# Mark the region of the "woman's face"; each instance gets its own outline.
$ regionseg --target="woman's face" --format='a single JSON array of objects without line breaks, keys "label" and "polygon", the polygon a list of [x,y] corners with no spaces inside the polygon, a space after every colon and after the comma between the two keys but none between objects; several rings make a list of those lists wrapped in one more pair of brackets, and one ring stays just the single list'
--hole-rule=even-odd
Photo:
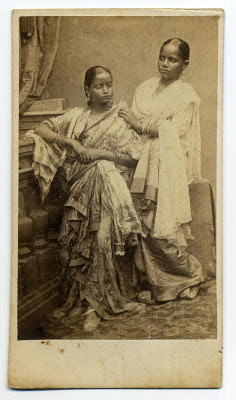
[{"label": "woman's face", "polygon": [[179,77],[181,73],[186,67],[188,65],[188,61],[183,61],[179,53],[179,46],[172,43],[168,43],[170,44],[165,45],[161,51],[159,55],[158,65],[158,69],[162,79],[165,81],[172,80],[177,80]]},{"label": "woman's face", "polygon": [[95,76],[89,88],[86,88],[86,91],[90,98],[91,103],[95,105],[105,105],[111,101],[113,97],[113,83],[111,75],[108,72],[104,71]]}]

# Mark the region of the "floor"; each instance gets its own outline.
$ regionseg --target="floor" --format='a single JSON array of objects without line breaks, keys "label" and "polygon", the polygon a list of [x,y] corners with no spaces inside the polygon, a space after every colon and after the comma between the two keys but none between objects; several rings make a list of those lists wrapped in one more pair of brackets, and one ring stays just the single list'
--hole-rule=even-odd
[{"label": "floor", "polygon": [[19,339],[123,339],[212,339],[216,338],[217,332],[217,313],[216,290],[216,281],[212,279],[203,284],[196,298],[192,300],[176,300],[157,305],[149,305],[141,313],[125,319],[113,321],[102,321],[96,331],[90,334],[85,334],[83,331],[84,316],[73,318],[69,317],[65,317],[60,320],[54,319],[51,315],[51,311],[49,308],[45,314],[37,316],[27,324],[19,335]]},{"label": "floor", "polygon": [[[73,318],[66,317],[60,320],[52,318],[52,310],[58,305],[52,303],[50,308],[41,311],[25,319],[24,323],[19,324],[18,335],[19,339],[43,340],[48,339],[188,339],[212,339],[217,337],[217,311],[216,282],[215,278],[216,272],[215,260],[214,215],[210,185],[207,183],[192,185],[190,192],[192,214],[193,220],[191,224],[191,230],[196,239],[188,242],[188,251],[200,261],[208,281],[202,285],[197,297],[192,300],[176,300],[162,304],[149,306],[140,314],[122,320],[102,321],[97,330],[91,334],[84,334],[83,329],[84,316]],[[132,265],[131,254],[125,261],[125,271],[131,274],[123,281],[129,286],[132,281],[131,268],[127,268],[128,264]]]}]

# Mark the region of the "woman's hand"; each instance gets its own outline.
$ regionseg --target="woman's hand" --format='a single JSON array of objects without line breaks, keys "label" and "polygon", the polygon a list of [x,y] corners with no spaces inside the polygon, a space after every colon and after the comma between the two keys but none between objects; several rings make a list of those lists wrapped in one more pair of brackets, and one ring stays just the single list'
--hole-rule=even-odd
[{"label": "woman's hand", "polygon": [[120,108],[119,112],[118,110],[118,115],[124,119],[132,128],[136,129],[138,124],[138,121],[134,115],[128,108],[129,107],[122,107],[124,108]]},{"label": "woman's hand", "polygon": [[84,164],[88,164],[90,161],[91,163],[91,158],[89,154],[89,150],[88,150],[77,141],[78,140],[71,139],[70,144],[71,148],[75,151],[78,156],[79,161],[83,163]]}]

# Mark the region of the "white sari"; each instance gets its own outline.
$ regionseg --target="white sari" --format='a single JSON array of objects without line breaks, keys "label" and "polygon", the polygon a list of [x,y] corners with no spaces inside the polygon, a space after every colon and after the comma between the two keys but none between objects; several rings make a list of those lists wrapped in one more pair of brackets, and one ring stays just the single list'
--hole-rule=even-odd
[{"label": "white sari", "polygon": [[165,239],[175,243],[179,248],[186,245],[185,238],[192,238],[187,224],[191,219],[191,214],[188,185],[195,180],[201,179],[201,147],[199,117],[199,111],[200,99],[190,85],[179,80],[174,82],[158,94],[156,94],[159,83],[159,78],[152,78],[140,85],[136,90],[132,110],[137,119],[145,124],[154,124],[158,125],[159,138],[143,135],[144,148],[136,169],[131,187],[131,193],[144,193],[147,187],[151,195],[146,197],[154,201],[154,194],[158,192],[158,198],[155,219],[152,233],[154,238]]}]

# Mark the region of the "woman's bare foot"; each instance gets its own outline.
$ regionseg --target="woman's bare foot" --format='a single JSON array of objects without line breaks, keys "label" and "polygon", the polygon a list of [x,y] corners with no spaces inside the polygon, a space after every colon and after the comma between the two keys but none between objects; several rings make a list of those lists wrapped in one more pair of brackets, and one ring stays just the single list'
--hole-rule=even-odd
[{"label": "woman's bare foot", "polygon": [[184,289],[181,293],[180,291],[179,296],[180,298],[189,299],[194,299],[197,295],[199,290],[199,286],[193,286],[195,287],[191,287]]},{"label": "woman's bare foot", "polygon": [[143,303],[146,304],[150,305],[155,304],[155,300],[153,299],[152,298],[152,292],[149,290],[145,290],[141,292],[138,296],[138,300]]},{"label": "woman's bare foot", "polygon": [[100,323],[101,318],[100,317],[91,306],[89,306],[87,312],[84,314],[87,314],[83,327],[84,332],[89,333],[91,333],[95,331],[98,327]]},{"label": "woman's bare foot", "polygon": [[73,318],[73,317],[77,317],[83,314],[84,310],[82,306],[77,306],[73,308],[72,308],[70,312],[69,311],[69,316]]},{"label": "woman's bare foot", "polygon": [[59,308],[57,308],[53,311],[52,316],[55,318],[60,319],[64,317],[69,313],[65,311],[64,311]]},{"label": "woman's bare foot", "polygon": [[85,310],[85,306],[84,302],[79,299],[77,299],[70,311],[69,313],[69,317],[73,317],[71,318],[77,317],[83,314]]}]

